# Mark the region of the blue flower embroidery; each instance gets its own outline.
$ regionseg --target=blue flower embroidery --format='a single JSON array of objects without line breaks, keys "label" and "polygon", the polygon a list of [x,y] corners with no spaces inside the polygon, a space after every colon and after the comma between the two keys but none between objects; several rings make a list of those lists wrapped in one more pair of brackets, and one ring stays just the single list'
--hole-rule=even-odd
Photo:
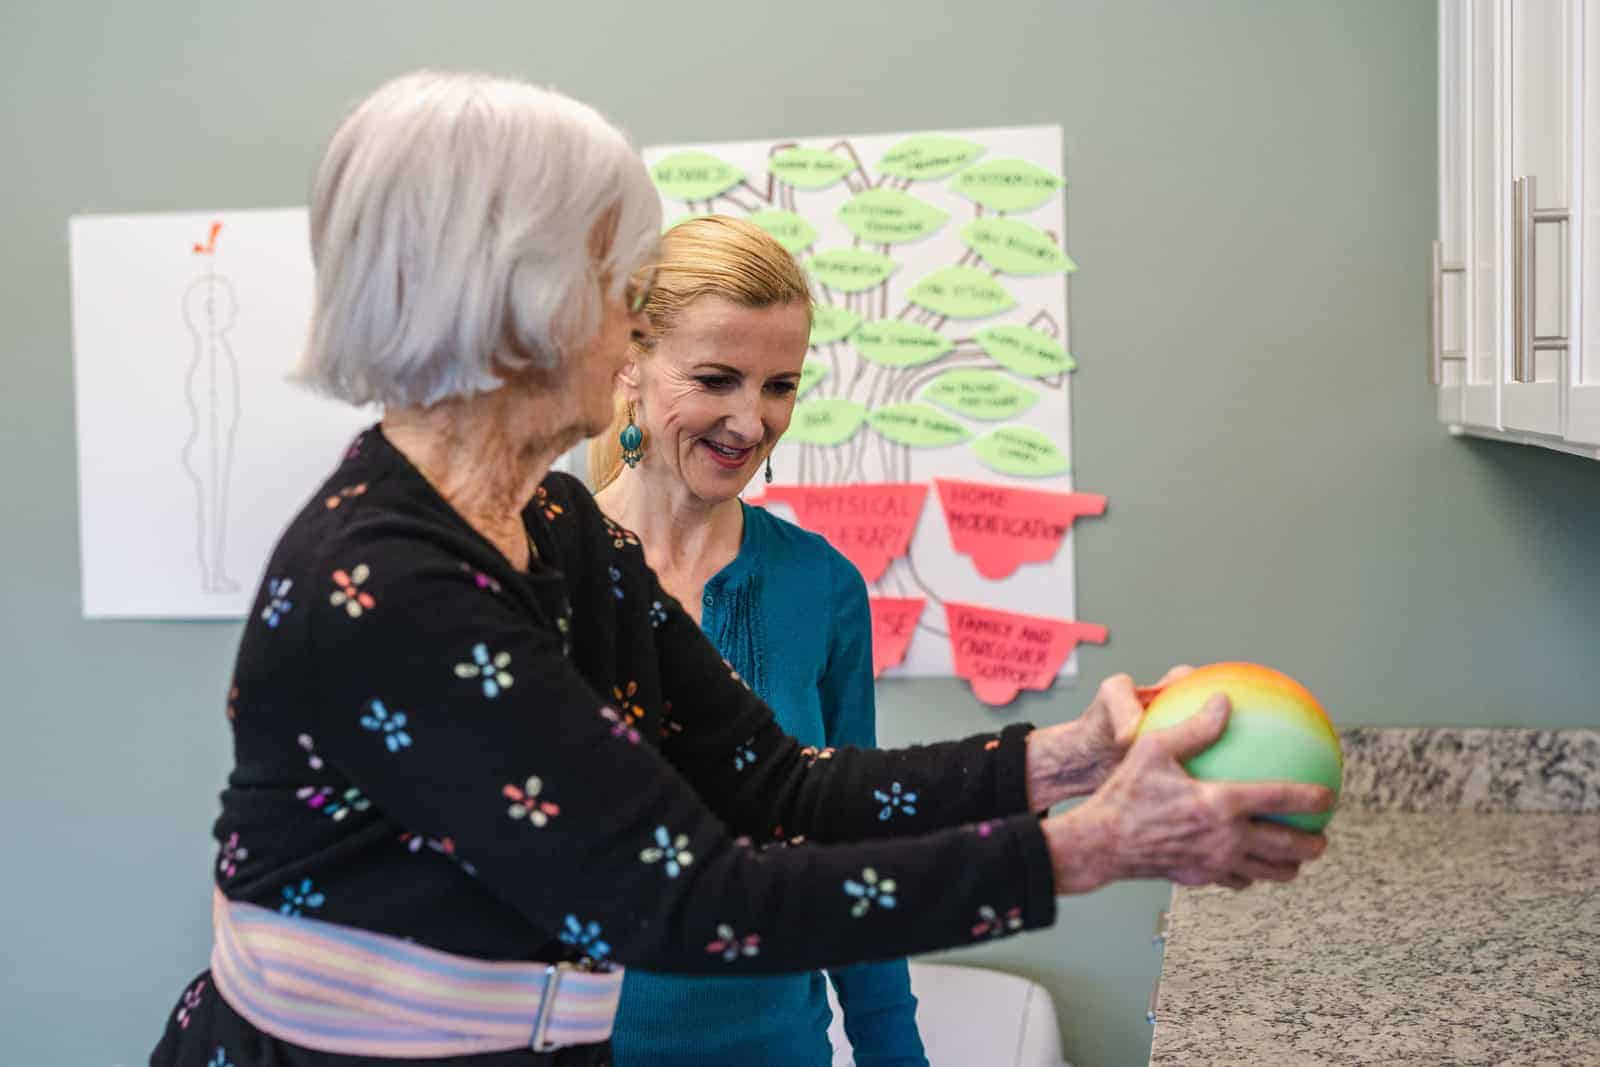
[{"label": "blue flower embroidery", "polygon": [[406,731],[407,715],[401,711],[390,712],[380,700],[374,699],[370,702],[370,714],[362,715],[360,721],[363,728],[369,731],[380,732],[389,752],[393,753],[411,745],[412,739]]},{"label": "blue flower embroidery", "polygon": [[318,909],[324,904],[325,898],[323,894],[314,890],[313,881],[309,878],[305,878],[298,885],[291,883],[282,889],[283,901],[280,905],[280,913],[289,916],[301,916],[304,909]]},{"label": "blue flower embroidery", "polygon": [[666,610],[660,601],[652,601],[649,613],[653,628],[658,628],[666,622],[668,617]]},{"label": "blue flower embroidery", "polygon": [[863,869],[861,882],[850,879],[845,880],[843,888],[846,894],[857,899],[851,909],[851,917],[860,917],[866,914],[874,904],[886,909],[893,909],[896,905],[896,882],[892,879],[880,879],[874,868]]},{"label": "blue flower embroidery", "polygon": [[734,765],[736,771],[741,771],[757,762],[757,755],[753,747],[753,737],[737,747],[735,752]]},{"label": "blue flower embroidery", "polygon": [[610,946],[601,937],[601,927],[597,922],[591,921],[586,924],[581,923],[574,914],[569,914],[565,919],[565,928],[559,935],[561,941],[580,949],[591,958],[597,960],[602,959],[610,954]]},{"label": "blue flower embroidery", "polygon": [[872,790],[874,798],[881,806],[878,815],[879,821],[888,821],[897,811],[909,816],[916,814],[916,803],[918,796],[917,792],[904,790],[900,781],[894,781],[888,792],[877,789]]},{"label": "blue flower embroidery", "polygon": [[270,628],[276,628],[283,617],[292,610],[292,603],[288,598],[293,585],[292,578],[279,578],[269,580],[267,588],[268,602],[262,609],[260,617]]},{"label": "blue flower embroidery", "polygon": [[234,1067],[227,1055],[224,1047],[219,1045],[205,1067]]},{"label": "blue flower embroidery", "polygon": [[483,692],[486,698],[494,699],[503,690],[512,687],[514,677],[506,670],[511,660],[510,653],[502,651],[491,655],[485,643],[474,644],[471,651],[473,663],[457,663],[454,667],[455,674],[461,679],[480,679]]},{"label": "blue flower embroidery", "polygon": [[612,586],[612,592],[615,598],[619,600],[626,598],[624,592],[620,585],[622,578],[622,573],[618,568],[613,565],[608,565],[608,571]]},{"label": "blue flower embroidery", "polygon": [[664,868],[667,875],[672,878],[676,878],[683,868],[692,864],[694,857],[688,850],[689,840],[687,835],[679,834],[674,838],[665,826],[657,826],[654,837],[658,847],[648,847],[640,852],[640,861],[649,864],[665,860]]}]

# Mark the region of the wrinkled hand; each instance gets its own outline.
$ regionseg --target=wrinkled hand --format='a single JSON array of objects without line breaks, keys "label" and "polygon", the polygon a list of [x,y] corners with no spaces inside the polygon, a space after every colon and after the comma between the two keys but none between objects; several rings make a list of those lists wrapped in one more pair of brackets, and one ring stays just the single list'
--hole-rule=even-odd
[{"label": "wrinkled hand", "polygon": [[1241,890],[1257,880],[1292,881],[1301,864],[1319,857],[1327,846],[1325,837],[1254,818],[1261,815],[1324,811],[1331,807],[1335,796],[1325,787],[1285,782],[1235,783],[1197,781],[1182,768],[1182,761],[1204,750],[1222,735],[1230,711],[1227,697],[1218,693],[1198,713],[1172,727],[1142,735],[1094,795],[1073,810],[1045,821],[1059,893],[1084,892],[1123,878],[1164,878],[1185,885],[1219,884]]},{"label": "wrinkled hand", "polygon": [[1113,675],[1102,682],[1091,704],[1077,720],[1034,731],[1028,736],[1027,775],[1029,810],[1042,811],[1067,798],[1088,794],[1101,786],[1129,749],[1146,707],[1163,688],[1192,671],[1192,667],[1181,665],[1170,668],[1154,686],[1138,688],[1127,674]]}]

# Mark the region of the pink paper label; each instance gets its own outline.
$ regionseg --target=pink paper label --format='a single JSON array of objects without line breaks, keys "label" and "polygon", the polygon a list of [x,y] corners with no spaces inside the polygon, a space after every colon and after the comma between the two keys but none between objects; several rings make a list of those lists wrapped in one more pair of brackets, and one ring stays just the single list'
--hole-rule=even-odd
[{"label": "pink paper label", "polygon": [[762,498],[749,501],[757,505],[780,501],[793,508],[799,525],[822,536],[858,568],[866,581],[873,582],[880,578],[893,558],[904,555],[922,510],[927,490],[926,484],[881,483],[832,486],[768,485]]},{"label": "pink paper label", "polygon": [[872,653],[874,678],[880,676],[884,670],[902,662],[926,603],[925,598],[903,598],[869,597],[872,628]]},{"label": "pink paper label", "polygon": [[967,680],[980,702],[997,707],[1013,701],[1021,689],[1043,690],[1049,687],[1079,642],[1104,644],[1109,636],[1106,626],[1006,612],[972,605],[945,602],[955,674]]},{"label": "pink paper label", "polygon": [[1022,564],[1048,561],[1053,558],[1072,523],[1079,516],[1104,514],[1107,497],[1097,494],[1055,492],[1014,488],[1006,485],[935,479],[944,516],[955,550],[972,558],[978,572],[989,580],[1009,577]]}]

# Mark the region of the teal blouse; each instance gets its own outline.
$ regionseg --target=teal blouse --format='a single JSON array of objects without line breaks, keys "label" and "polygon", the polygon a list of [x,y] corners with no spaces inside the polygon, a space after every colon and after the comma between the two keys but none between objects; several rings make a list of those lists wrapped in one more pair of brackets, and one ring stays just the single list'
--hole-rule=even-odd
[{"label": "teal blouse", "polygon": [[[702,595],[702,628],[758,695],[772,707],[785,731],[807,746],[876,746],[870,617],[865,584],[854,566],[820,537],[746,504],[742,541],[736,558],[707,582]],[[613,1036],[616,1067],[827,1067],[833,1059],[826,1033],[831,1021],[823,972],[733,979],[670,976],[628,970]],[[905,960],[900,959],[830,970],[858,1067],[926,1067]]]}]

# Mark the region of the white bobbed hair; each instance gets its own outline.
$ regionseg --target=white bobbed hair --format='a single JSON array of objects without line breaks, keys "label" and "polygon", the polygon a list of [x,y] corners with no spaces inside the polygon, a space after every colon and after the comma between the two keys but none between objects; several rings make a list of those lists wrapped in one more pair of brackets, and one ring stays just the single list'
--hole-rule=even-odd
[{"label": "white bobbed hair", "polygon": [[654,257],[661,227],[661,205],[645,167],[622,133],[591,108],[564,95],[519,81],[475,74],[420,70],[385,83],[359,104],[334,132],[315,177],[310,208],[311,245],[316,269],[315,304],[308,344],[294,379],[353,404],[420,405],[497,389],[506,371],[556,367],[566,353],[585,345],[598,330],[604,297],[620,298],[631,273]]}]

